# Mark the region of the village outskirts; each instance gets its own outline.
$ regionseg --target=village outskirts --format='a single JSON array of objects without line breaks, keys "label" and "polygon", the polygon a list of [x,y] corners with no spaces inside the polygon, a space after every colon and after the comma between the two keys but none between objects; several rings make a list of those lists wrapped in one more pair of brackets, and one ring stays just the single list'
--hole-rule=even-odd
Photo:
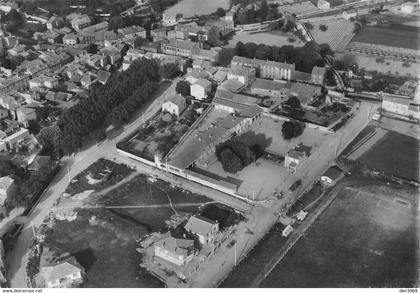
[{"label": "village outskirts", "polygon": [[[249,287],[291,287],[319,282],[302,273],[300,279],[284,274],[291,271],[284,259],[296,257],[303,244],[314,238],[312,249],[319,253],[317,233],[328,233],[337,249],[325,260],[325,266],[337,275],[330,287],[342,287],[352,283],[355,287],[416,287],[415,270],[399,260],[412,258],[413,242],[394,239],[397,230],[410,238],[416,220],[414,190],[419,183],[417,154],[420,117],[419,44],[411,41],[419,37],[419,3],[373,0],[362,1],[342,0],[297,1],[269,0],[157,0],[95,1],[84,4],[74,0],[34,1],[0,0],[0,283],[2,288],[25,288],[13,292],[35,292],[42,288],[106,288],[159,287],[182,288]],[[333,264],[347,250],[354,250],[339,242],[346,237],[355,241],[355,252],[374,254],[379,260],[370,267],[356,259]],[[366,247],[363,232],[386,243],[398,243],[404,251],[387,261],[388,247]],[[325,219],[346,208],[349,218],[373,220],[358,230],[356,221],[336,222],[338,228]],[[339,275],[341,269],[359,278],[348,280]],[[380,263],[384,275],[371,273]],[[401,277],[393,268],[410,272]],[[365,232],[373,226],[383,233]],[[338,233],[343,229],[351,232],[340,238]],[[299,272],[305,270],[291,261]]]}]

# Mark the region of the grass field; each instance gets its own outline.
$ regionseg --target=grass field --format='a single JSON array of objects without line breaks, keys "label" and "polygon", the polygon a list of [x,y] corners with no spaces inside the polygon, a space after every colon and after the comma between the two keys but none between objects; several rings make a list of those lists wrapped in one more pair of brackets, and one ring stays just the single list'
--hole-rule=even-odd
[{"label": "grass field", "polygon": [[266,287],[304,288],[311,287],[321,288],[326,287],[415,287],[415,222],[414,218],[416,195],[415,191],[401,188],[396,189],[388,186],[373,185],[362,188],[348,188],[341,192],[335,200],[291,250],[264,281],[261,286]]},{"label": "grass field", "polygon": [[370,26],[366,27],[351,40],[354,41],[364,43],[368,43],[387,46],[405,48],[417,50],[420,48],[418,42],[412,41],[419,38],[420,34],[420,29],[416,27],[409,26],[398,24],[394,24],[389,26]]},{"label": "grass field", "polygon": [[77,209],[77,218],[72,221],[63,221],[57,220],[52,228],[47,228],[45,244],[51,246],[60,253],[68,252],[75,256],[79,263],[85,268],[87,276],[83,287],[115,288],[122,287],[160,287],[164,285],[140,267],[141,255],[135,250],[138,246],[136,240],[148,233],[168,229],[165,222],[175,213],[195,213],[201,205],[212,201],[205,197],[173,187],[168,183],[160,180],[153,183],[148,182],[146,175],[139,175],[98,199],[94,203],[104,208]]},{"label": "grass field", "polygon": [[287,240],[282,235],[282,231],[286,227],[279,223],[278,222],[270,231],[254,248],[243,261],[241,261],[237,267],[228,276],[219,287],[222,288],[248,288],[253,280],[252,276],[253,276],[259,273],[262,267],[271,260],[272,255],[270,251],[278,250]]},{"label": "grass field", "polygon": [[370,149],[359,158],[359,161],[371,168],[384,172],[389,175],[392,175],[406,179],[411,180],[419,181],[419,152],[418,150],[419,144],[417,139],[413,137],[404,135],[396,132],[390,131],[385,136],[385,137],[378,142]]},{"label": "grass field", "polygon": [[[82,192],[89,189],[99,191],[104,189],[115,184],[127,176],[131,174],[134,170],[125,165],[120,164],[107,160],[103,159],[99,159],[85,170],[77,175],[72,181],[66,189],[65,192],[72,195]],[[90,178],[91,182],[88,182]]]}]

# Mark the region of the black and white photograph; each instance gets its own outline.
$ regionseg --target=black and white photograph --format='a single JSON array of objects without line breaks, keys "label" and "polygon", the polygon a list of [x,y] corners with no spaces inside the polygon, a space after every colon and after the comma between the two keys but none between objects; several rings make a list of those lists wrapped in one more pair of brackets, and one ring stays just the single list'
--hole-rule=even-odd
[{"label": "black and white photograph", "polygon": [[418,293],[420,278],[420,0],[0,0],[0,291],[9,293],[84,292],[169,291],[184,287],[199,293],[219,290],[261,292],[273,289],[279,292],[324,292],[328,291]]}]

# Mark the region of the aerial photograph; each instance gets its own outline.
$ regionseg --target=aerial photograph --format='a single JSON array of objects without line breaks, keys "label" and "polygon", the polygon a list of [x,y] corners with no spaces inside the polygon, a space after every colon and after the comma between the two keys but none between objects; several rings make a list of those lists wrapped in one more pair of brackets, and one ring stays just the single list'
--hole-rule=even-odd
[{"label": "aerial photograph", "polygon": [[418,293],[420,273],[420,0],[0,0],[0,291],[24,293],[92,290],[96,293],[106,289],[160,291],[183,288],[238,291],[242,288],[259,292],[272,287],[285,292],[320,292],[324,289]]}]

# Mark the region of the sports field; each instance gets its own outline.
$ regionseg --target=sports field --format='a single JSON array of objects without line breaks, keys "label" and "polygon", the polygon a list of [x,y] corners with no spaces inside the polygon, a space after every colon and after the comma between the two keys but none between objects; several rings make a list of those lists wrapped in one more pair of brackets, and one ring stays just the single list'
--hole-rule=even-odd
[{"label": "sports field", "polygon": [[390,130],[383,138],[376,143],[366,152],[359,158],[360,161],[373,169],[385,172],[386,174],[410,180],[419,181],[419,144],[416,138],[398,133]]},{"label": "sports field", "polygon": [[420,28],[416,27],[399,24],[393,24],[386,27],[378,26],[366,27],[352,39],[352,41],[364,43],[368,43],[387,46],[404,48],[418,50],[419,46],[418,42],[413,41],[420,38]]},{"label": "sports field", "polygon": [[263,282],[261,287],[309,288],[307,287],[415,287],[415,262],[416,256],[415,247],[415,207],[416,195],[415,190],[401,187],[393,187],[381,185],[371,185],[360,187],[353,186],[345,188],[302,238],[296,244],[286,256]]}]

